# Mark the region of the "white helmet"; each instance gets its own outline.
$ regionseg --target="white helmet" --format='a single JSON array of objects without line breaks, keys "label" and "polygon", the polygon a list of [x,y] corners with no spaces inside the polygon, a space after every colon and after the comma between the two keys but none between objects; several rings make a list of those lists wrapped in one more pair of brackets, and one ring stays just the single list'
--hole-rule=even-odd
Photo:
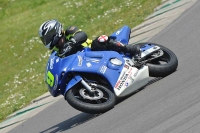
[{"label": "white helmet", "polygon": [[62,36],[63,35],[63,31],[62,33],[63,29],[62,24],[58,21],[54,19],[53,20],[49,20],[45,22],[40,26],[39,30],[39,34],[40,38],[43,43],[48,49],[52,49],[56,44]]}]

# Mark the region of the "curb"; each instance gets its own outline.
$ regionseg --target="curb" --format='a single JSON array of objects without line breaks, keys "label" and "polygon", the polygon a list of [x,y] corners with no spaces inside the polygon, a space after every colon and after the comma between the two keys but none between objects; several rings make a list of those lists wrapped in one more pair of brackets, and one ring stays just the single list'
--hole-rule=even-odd
[{"label": "curb", "polygon": [[62,98],[63,98],[62,96],[54,97],[51,96],[49,92],[46,93],[31,101],[31,104],[24,108],[19,110],[8,116],[7,115],[7,119],[1,123],[0,124],[0,132],[7,132],[20,124],[28,119],[32,117],[49,106],[57,101]]}]

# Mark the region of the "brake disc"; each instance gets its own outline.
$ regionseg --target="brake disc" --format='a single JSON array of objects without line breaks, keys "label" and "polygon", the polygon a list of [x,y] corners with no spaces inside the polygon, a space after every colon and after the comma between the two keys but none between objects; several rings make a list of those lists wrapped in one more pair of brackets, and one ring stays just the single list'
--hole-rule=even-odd
[{"label": "brake disc", "polygon": [[102,98],[103,96],[103,92],[101,90],[97,89],[96,88],[94,94],[90,95],[92,94],[88,94],[90,93],[84,88],[83,88],[79,90],[80,95],[85,99],[92,100],[97,100]]}]

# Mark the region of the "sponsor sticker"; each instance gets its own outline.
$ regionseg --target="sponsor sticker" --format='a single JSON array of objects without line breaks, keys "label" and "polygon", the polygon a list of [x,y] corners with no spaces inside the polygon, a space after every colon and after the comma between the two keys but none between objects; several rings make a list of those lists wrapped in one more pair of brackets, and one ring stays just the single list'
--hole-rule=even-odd
[{"label": "sponsor sticker", "polygon": [[87,67],[91,67],[93,65],[89,62],[85,65],[87,65]]},{"label": "sponsor sticker", "polygon": [[56,73],[55,78],[55,83],[53,87],[53,90],[56,90],[58,85],[58,75]]},{"label": "sponsor sticker", "polygon": [[78,66],[82,66],[82,57],[78,55]]},{"label": "sponsor sticker", "polygon": [[129,84],[127,81],[125,85],[127,87]]},{"label": "sponsor sticker", "polygon": [[54,61],[55,57],[53,57],[50,61],[50,69],[53,69]]},{"label": "sponsor sticker", "polygon": [[138,69],[135,74],[132,76],[136,77],[139,71]]},{"label": "sponsor sticker", "polygon": [[124,84],[127,79],[129,75],[127,72],[126,74],[125,74],[121,77],[119,82],[120,82],[118,86],[117,85],[116,89],[120,90]]},{"label": "sponsor sticker", "polygon": [[117,82],[115,86],[115,88],[119,88],[117,87],[119,86],[121,81],[120,80],[118,81]]},{"label": "sponsor sticker", "polygon": [[[123,70],[115,86],[115,89],[120,90],[125,87],[127,87],[131,84],[130,83],[134,81],[134,78],[132,78],[133,72],[133,68],[125,64],[124,67],[125,68],[124,71]],[[136,73],[138,73],[137,71]]]},{"label": "sponsor sticker", "polygon": [[129,66],[126,64],[125,63],[124,68],[129,69]]},{"label": "sponsor sticker", "polygon": [[56,61],[57,64],[59,62],[59,58],[57,58]]},{"label": "sponsor sticker", "polygon": [[107,69],[107,67],[103,65],[100,69],[100,71],[103,75],[106,71]]}]

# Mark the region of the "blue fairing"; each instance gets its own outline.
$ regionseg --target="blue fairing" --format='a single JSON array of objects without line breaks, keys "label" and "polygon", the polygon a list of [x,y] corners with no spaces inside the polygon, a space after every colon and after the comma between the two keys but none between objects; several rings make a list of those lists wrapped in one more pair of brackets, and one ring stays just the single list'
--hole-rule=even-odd
[{"label": "blue fairing", "polygon": [[[124,64],[124,59],[121,57],[125,56],[113,51],[92,51],[88,48],[84,50],[75,54],[68,56],[64,58],[60,58],[57,56],[55,51],[50,57],[47,64],[46,69],[45,80],[48,86],[49,91],[52,95],[53,96],[57,96],[60,94],[64,95],[66,91],[67,91],[76,84],[82,80],[81,76],[77,75],[77,73],[82,73],[95,74],[104,77],[110,84],[111,85],[113,89],[119,77],[120,73],[123,68]],[[116,38],[116,40],[120,41],[125,44],[128,44],[129,37],[130,33],[130,29],[128,26],[124,26],[124,27],[113,33],[112,36]],[[113,64],[109,61],[113,58],[116,58],[122,61],[122,64],[117,66]],[[73,76],[71,75],[73,72]]]},{"label": "blue fairing", "polygon": [[112,34],[111,33],[111,37],[116,38],[116,40],[124,44],[128,44],[130,36],[131,29],[127,26],[124,26],[118,30]]},{"label": "blue fairing", "polygon": [[[67,71],[68,66],[70,66],[70,62],[74,62],[73,61],[74,58],[70,58],[70,55],[69,58],[58,58],[60,57],[56,56],[56,52],[54,52],[50,57],[47,64],[46,69],[45,80],[48,86],[48,88],[50,92],[53,95],[51,96],[56,96],[60,94],[59,90],[57,89],[60,88],[61,88],[61,84],[62,82],[61,78],[63,77],[62,73]],[[64,59],[66,60],[63,60]]]},{"label": "blue fairing", "polygon": [[[121,71],[123,67],[124,61],[121,55],[116,52],[112,51],[98,51],[94,52],[79,52],[76,54],[63,58],[58,58],[55,54],[55,53],[51,55],[48,64],[46,74],[46,78],[48,78],[48,71],[50,71],[54,78],[54,82],[52,86],[48,84],[48,87],[50,92],[53,96],[57,96],[59,94],[58,89],[59,88],[66,88],[65,86],[66,86],[67,73],[73,72],[74,73],[80,73],[78,72],[87,73],[91,73],[99,75],[104,77],[109,81],[111,86],[114,88],[115,83],[116,83]],[[117,66],[110,63],[110,59],[112,59],[113,58],[117,58],[123,62],[122,66]],[[67,87],[67,89],[67,90],[60,90],[61,94],[65,92],[69,89],[73,86],[71,81],[69,85],[71,87]],[[74,80],[74,82],[76,81],[78,80]],[[80,82],[80,77],[79,80]]]}]

